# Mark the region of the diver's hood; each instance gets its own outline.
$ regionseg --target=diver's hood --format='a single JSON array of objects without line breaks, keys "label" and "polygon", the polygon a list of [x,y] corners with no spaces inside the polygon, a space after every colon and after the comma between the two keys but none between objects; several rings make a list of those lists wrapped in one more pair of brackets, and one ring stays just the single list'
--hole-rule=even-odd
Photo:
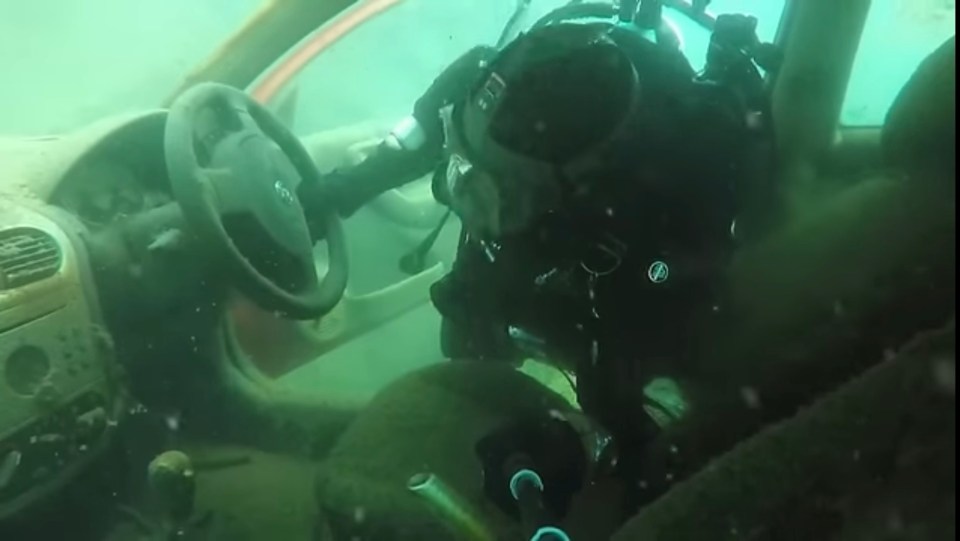
[{"label": "diver's hood", "polygon": [[652,43],[635,30],[607,23],[562,23],[534,30],[509,44],[488,67],[477,88],[463,102],[442,112],[450,163],[434,188],[438,199],[457,209],[463,183],[476,182],[481,175],[495,186],[501,206],[497,210],[500,233],[523,228],[540,213],[577,205],[576,200],[594,190],[612,165],[632,158],[631,147],[637,144],[635,127],[644,121],[642,111],[651,95],[655,104],[663,101],[663,96],[679,92],[694,81],[694,71],[677,48]]}]

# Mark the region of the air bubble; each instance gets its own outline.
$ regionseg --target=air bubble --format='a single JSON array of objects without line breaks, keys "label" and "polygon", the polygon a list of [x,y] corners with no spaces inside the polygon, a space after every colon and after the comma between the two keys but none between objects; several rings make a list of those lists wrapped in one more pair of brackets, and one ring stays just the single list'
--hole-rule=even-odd
[{"label": "air bubble", "polygon": [[354,521],[359,524],[364,522],[366,519],[366,511],[364,507],[359,506],[354,509],[353,516]]}]

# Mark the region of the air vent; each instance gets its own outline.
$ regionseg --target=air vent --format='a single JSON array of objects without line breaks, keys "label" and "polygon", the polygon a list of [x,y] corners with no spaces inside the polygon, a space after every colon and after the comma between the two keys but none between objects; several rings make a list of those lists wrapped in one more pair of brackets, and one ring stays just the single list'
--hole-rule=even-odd
[{"label": "air vent", "polygon": [[55,240],[49,235],[40,230],[29,228],[15,228],[0,232],[0,290],[13,289],[48,278],[57,272],[61,264],[61,253]]}]

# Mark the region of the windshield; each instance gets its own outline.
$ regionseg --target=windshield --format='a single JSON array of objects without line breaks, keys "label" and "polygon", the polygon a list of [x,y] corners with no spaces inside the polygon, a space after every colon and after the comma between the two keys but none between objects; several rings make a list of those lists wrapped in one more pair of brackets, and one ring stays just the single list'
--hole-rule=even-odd
[{"label": "windshield", "polygon": [[[455,2],[443,0],[406,0],[397,2],[368,2],[368,4],[389,6],[352,30],[313,57],[295,79],[285,81],[281,88],[288,92],[295,88],[301,97],[291,127],[301,136],[322,130],[377,120],[395,120],[408,113],[410,105],[447,64],[474,45],[494,45],[505,31],[514,14],[518,14],[509,36],[529,29],[536,21],[561,7],[575,3],[568,0],[466,0]],[[758,18],[758,38],[767,42],[774,42],[784,9],[785,0],[719,0],[712,3],[706,13],[708,19],[727,13],[746,13]],[[683,50],[695,69],[703,69],[710,36],[709,28],[672,6],[690,6],[687,0],[667,2],[664,15],[681,35]],[[270,101],[278,101],[285,93],[279,92],[265,97]],[[610,2],[585,3],[609,8]]]},{"label": "windshield", "polygon": [[5,1],[0,2],[0,114],[0,135],[43,135],[68,131],[103,117],[131,110],[158,107],[192,69],[205,58],[267,0],[58,0]]}]

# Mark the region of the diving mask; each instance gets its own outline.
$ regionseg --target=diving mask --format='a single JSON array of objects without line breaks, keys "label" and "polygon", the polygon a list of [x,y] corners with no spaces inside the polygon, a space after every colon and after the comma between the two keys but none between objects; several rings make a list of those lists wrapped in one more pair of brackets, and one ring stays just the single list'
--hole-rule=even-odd
[{"label": "diving mask", "polygon": [[480,238],[492,239],[522,231],[541,217],[557,207],[560,196],[554,168],[545,163],[533,162],[508,173],[498,171],[478,160],[479,153],[466,148],[454,118],[457,112],[452,105],[441,110],[447,154],[446,167],[434,177],[434,192],[438,200],[447,205],[458,215],[468,232]]}]

